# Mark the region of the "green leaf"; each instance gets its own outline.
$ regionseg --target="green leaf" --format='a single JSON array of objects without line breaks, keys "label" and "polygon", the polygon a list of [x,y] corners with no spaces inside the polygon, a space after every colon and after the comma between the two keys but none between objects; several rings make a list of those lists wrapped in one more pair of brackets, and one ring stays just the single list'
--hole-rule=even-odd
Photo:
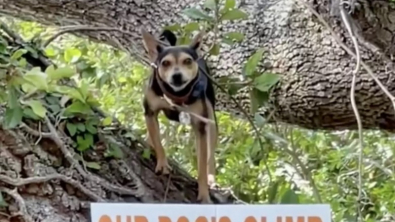
[{"label": "green leaf", "polygon": [[100,164],[96,162],[85,162],[85,165],[89,168],[93,169],[100,170],[101,168]]},{"label": "green leaf", "polygon": [[77,61],[78,61],[82,54],[81,51],[75,48],[67,48],[65,51],[64,56],[64,60],[69,63],[73,63]]},{"label": "green leaf", "polygon": [[6,109],[3,121],[3,123],[5,127],[10,129],[15,127],[22,122],[23,112],[22,108],[18,106],[19,107],[12,108],[14,109],[8,108]]},{"label": "green leaf", "polygon": [[280,202],[280,203],[285,204],[298,204],[299,202],[299,198],[297,194],[296,194],[294,190],[288,188],[286,192],[282,195]]},{"label": "green leaf", "polygon": [[145,159],[149,159],[151,154],[151,152],[150,148],[145,148],[143,151],[142,157]]},{"label": "green leaf", "polygon": [[270,204],[274,204],[275,202],[275,200],[277,195],[280,182],[281,181],[275,181],[273,182],[272,180],[271,185],[269,183],[268,196],[268,203]]},{"label": "green leaf", "polygon": [[212,55],[218,55],[220,52],[220,48],[219,44],[217,44],[213,45],[214,46],[210,49],[209,53]]},{"label": "green leaf", "polygon": [[235,8],[235,2],[236,4],[235,0],[226,0],[225,5],[225,10],[228,11],[230,10],[228,9],[232,9]]},{"label": "green leaf", "polygon": [[43,106],[41,102],[37,100],[30,100],[26,102],[27,105],[31,107],[32,111],[38,116],[44,118],[46,115],[47,109]]},{"label": "green leaf", "polygon": [[71,68],[67,66],[65,67],[61,67],[57,69],[55,69],[53,65],[50,65],[45,71],[52,80],[58,80],[64,78],[68,78],[72,77],[75,73],[75,71]]},{"label": "green leaf", "polygon": [[222,42],[229,45],[235,45],[233,44],[236,43],[231,40],[226,38],[222,38]]},{"label": "green leaf", "polygon": [[256,123],[256,124],[258,127],[262,127],[266,122],[265,118],[264,117],[263,118],[261,114],[257,113],[254,114],[254,119]]},{"label": "green leaf", "polygon": [[77,123],[76,125],[77,129],[81,132],[85,132],[86,128],[84,124],[82,123]]},{"label": "green leaf", "polygon": [[2,192],[0,192],[0,207],[7,207],[8,205],[6,201],[4,199]]},{"label": "green leaf", "polygon": [[85,100],[85,99],[81,93],[79,89],[67,87],[66,89],[66,87],[58,86],[57,88],[58,92],[59,92],[63,93],[62,92],[66,94],[72,98],[80,100],[83,103],[87,102]]},{"label": "green leaf", "polygon": [[40,118],[40,117],[36,115],[30,107],[26,107],[28,108],[23,109],[23,117],[32,119],[37,120],[41,119]]},{"label": "green leaf", "polygon": [[231,41],[239,42],[243,41],[244,37],[245,36],[241,33],[237,32],[228,32],[230,33],[226,33],[224,36],[224,38],[225,38]]},{"label": "green leaf", "polygon": [[191,41],[191,39],[187,36],[183,36],[177,39],[177,45],[188,45]]},{"label": "green leaf", "polygon": [[16,94],[17,94],[17,92],[15,88],[16,87],[9,86],[7,95],[8,99],[8,106],[12,109],[18,107],[19,107],[19,102],[18,98]]},{"label": "green leaf", "polygon": [[204,3],[204,7],[208,9],[215,10],[215,6],[216,4],[215,0],[206,0]]},{"label": "green leaf", "polygon": [[102,124],[103,126],[107,126],[111,124],[112,122],[112,117],[109,116],[107,117],[102,120]]},{"label": "green leaf", "polygon": [[72,114],[76,113],[83,114],[90,114],[92,111],[90,107],[86,104],[83,103],[79,101],[75,101],[65,109],[65,114]]},{"label": "green leaf", "polygon": [[187,32],[192,32],[200,29],[199,23],[195,22],[193,22],[186,24],[184,27],[184,31]]},{"label": "green leaf", "polygon": [[25,49],[18,49],[18,50],[14,52],[12,56],[9,58],[13,61],[16,61],[17,60],[28,51]]},{"label": "green leaf", "polygon": [[87,133],[84,134],[85,140],[89,146],[93,146],[94,143],[93,136],[94,135]]},{"label": "green leaf", "polygon": [[78,91],[79,91],[81,95],[84,100],[84,102],[87,98],[89,93],[89,89],[90,87],[88,82],[84,79],[83,80],[79,82]]},{"label": "green leaf", "polygon": [[118,145],[114,143],[110,143],[109,145],[109,149],[106,150],[105,157],[114,157],[119,159],[123,158],[124,155],[122,150]]},{"label": "green leaf", "polygon": [[193,8],[187,8],[182,11],[182,13],[186,15],[192,19],[199,19],[209,21],[213,20],[212,18],[203,11],[199,9]]},{"label": "green leaf", "polygon": [[25,43],[24,48],[28,50],[29,53],[30,51],[30,55],[34,58],[38,59],[38,53],[37,49],[34,48],[26,44]]},{"label": "green leaf", "polygon": [[54,49],[49,47],[47,47],[44,52],[46,53],[44,54],[48,57],[54,57],[56,54]]},{"label": "green leaf", "polygon": [[175,24],[173,25],[166,26],[162,29],[167,30],[169,30],[175,32],[175,31],[179,31],[181,28],[182,27],[178,24]]},{"label": "green leaf", "polygon": [[21,86],[23,91],[26,93],[31,93],[37,90],[37,88],[33,85],[29,83],[23,83]]},{"label": "green leaf", "polygon": [[251,76],[255,71],[257,67],[263,56],[263,49],[259,49],[251,56],[250,56],[246,63],[243,67],[243,69],[242,71],[245,76]]},{"label": "green leaf", "polygon": [[51,104],[53,105],[48,105],[48,106],[50,109],[54,114],[59,113],[61,111],[61,107],[60,106],[56,104]]},{"label": "green leaf", "polygon": [[254,79],[253,84],[255,88],[263,92],[268,92],[270,88],[276,84],[279,81],[280,77],[279,75],[270,73],[263,73],[258,77]]},{"label": "green leaf", "polygon": [[78,146],[77,149],[82,152],[88,149],[89,149],[90,146],[93,146],[93,136],[91,134],[87,133],[85,133],[84,135],[84,139],[82,136],[77,136],[77,142]]},{"label": "green leaf", "polygon": [[47,77],[47,76],[45,73],[41,72],[40,67],[34,67],[34,68],[27,72],[23,77],[23,79],[27,81],[31,84],[37,87],[38,89],[43,90],[48,90]]},{"label": "green leaf", "polygon": [[67,129],[70,135],[70,136],[74,136],[76,134],[77,130],[77,126],[75,124],[71,123],[67,123],[66,126]]},{"label": "green leaf", "polygon": [[19,66],[22,68],[26,68],[27,67],[27,63],[26,59],[22,57],[20,60],[19,58],[18,65]]},{"label": "green leaf", "polygon": [[85,151],[85,150],[89,149],[89,143],[87,143],[87,141],[81,136],[77,136],[77,143],[78,145],[77,150],[81,152]]},{"label": "green leaf", "polygon": [[97,132],[97,127],[93,125],[94,124],[90,122],[86,124],[86,130],[92,134],[96,134]]},{"label": "green leaf", "polygon": [[269,93],[267,92],[263,92],[254,88],[252,90],[251,88],[250,94],[251,110],[251,114],[255,114],[259,108],[267,102],[269,98]]},{"label": "green leaf", "polygon": [[238,9],[235,9],[227,11],[221,16],[220,20],[222,21],[227,20],[232,20],[247,19],[248,17],[248,15],[244,12]]}]

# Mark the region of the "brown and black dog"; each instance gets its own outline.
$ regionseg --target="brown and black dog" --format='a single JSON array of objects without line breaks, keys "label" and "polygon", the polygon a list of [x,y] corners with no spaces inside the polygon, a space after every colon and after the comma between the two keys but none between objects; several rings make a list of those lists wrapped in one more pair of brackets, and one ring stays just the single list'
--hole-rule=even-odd
[{"label": "brown and black dog", "polygon": [[157,160],[157,164],[155,170],[157,173],[168,174],[171,169],[168,163],[164,149],[161,142],[158,120],[157,119],[158,113],[162,110],[168,119],[175,121],[180,122],[180,112],[166,101],[164,97],[170,99],[172,103],[185,107],[188,112],[192,112],[202,117],[212,120],[215,124],[207,123],[202,121],[194,116],[190,116],[192,128],[196,136],[196,148],[198,168],[198,195],[197,200],[203,203],[211,203],[209,192],[209,186],[215,185],[215,162],[214,155],[218,137],[218,127],[215,112],[215,95],[212,83],[206,75],[209,71],[206,62],[199,56],[203,32],[198,33],[189,45],[182,45],[176,46],[177,37],[171,31],[165,30],[160,36],[169,42],[171,46],[165,46],[159,42],[156,38],[144,29],[141,29],[143,41],[146,50],[152,63],[153,70],[148,83],[144,90],[144,98],[143,100],[144,112],[148,134],[148,143],[154,148]]}]

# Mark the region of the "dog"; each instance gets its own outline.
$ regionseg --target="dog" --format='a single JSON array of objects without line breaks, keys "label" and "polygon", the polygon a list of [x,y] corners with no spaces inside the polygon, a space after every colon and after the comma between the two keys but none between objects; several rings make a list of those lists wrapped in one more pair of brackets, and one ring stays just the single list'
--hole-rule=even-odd
[{"label": "dog", "polygon": [[201,203],[207,204],[212,203],[209,193],[209,187],[215,185],[215,160],[214,156],[218,138],[218,128],[217,119],[215,113],[215,95],[214,88],[211,81],[206,75],[210,75],[209,69],[205,60],[199,56],[201,51],[202,39],[205,32],[201,32],[194,37],[189,45],[176,45],[177,39],[174,33],[168,30],[164,30],[161,35],[161,40],[166,40],[170,46],[166,46],[162,44],[152,35],[144,29],[140,31],[143,39],[143,44],[150,60],[152,63],[153,69],[147,84],[144,89],[143,107],[147,130],[147,141],[154,150],[156,155],[157,163],[154,172],[166,175],[172,170],[169,164],[163,147],[161,142],[158,119],[156,118],[161,110],[169,120],[180,122],[180,111],[163,98],[170,99],[172,103],[183,107],[188,111],[213,121],[215,124],[208,123],[195,116],[190,115],[190,123],[196,137],[196,145],[198,176],[198,193],[197,200]]}]

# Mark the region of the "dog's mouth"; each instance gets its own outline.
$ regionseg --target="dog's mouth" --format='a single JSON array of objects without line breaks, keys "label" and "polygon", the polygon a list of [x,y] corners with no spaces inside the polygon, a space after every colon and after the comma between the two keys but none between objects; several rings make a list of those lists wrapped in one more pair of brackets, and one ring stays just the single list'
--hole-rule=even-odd
[{"label": "dog's mouth", "polygon": [[172,76],[169,82],[172,87],[181,88],[185,86],[188,82],[186,78],[183,78],[185,77],[181,74],[177,73],[173,75]]},{"label": "dog's mouth", "polygon": [[171,81],[171,85],[177,87],[181,87],[187,84],[187,81],[186,80],[183,80],[179,81]]}]

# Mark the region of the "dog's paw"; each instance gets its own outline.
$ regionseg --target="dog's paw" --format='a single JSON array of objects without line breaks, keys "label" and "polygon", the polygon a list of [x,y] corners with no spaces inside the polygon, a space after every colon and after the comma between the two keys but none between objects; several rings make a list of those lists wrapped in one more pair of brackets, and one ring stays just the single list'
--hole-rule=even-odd
[{"label": "dog's paw", "polygon": [[215,176],[211,174],[208,174],[208,179],[207,177],[208,181],[208,184],[211,189],[219,188],[220,187],[216,184],[215,180]]},{"label": "dog's paw", "polygon": [[169,174],[172,169],[168,163],[167,159],[159,159],[156,166],[155,171],[156,174],[160,174],[165,175]]},{"label": "dog's paw", "polygon": [[210,184],[209,185],[210,189],[215,190],[217,190],[221,187],[216,183],[215,182]]},{"label": "dog's paw", "polygon": [[197,199],[198,202],[202,204],[213,204],[213,203],[210,197],[209,193],[205,194],[203,194],[199,193]]}]

